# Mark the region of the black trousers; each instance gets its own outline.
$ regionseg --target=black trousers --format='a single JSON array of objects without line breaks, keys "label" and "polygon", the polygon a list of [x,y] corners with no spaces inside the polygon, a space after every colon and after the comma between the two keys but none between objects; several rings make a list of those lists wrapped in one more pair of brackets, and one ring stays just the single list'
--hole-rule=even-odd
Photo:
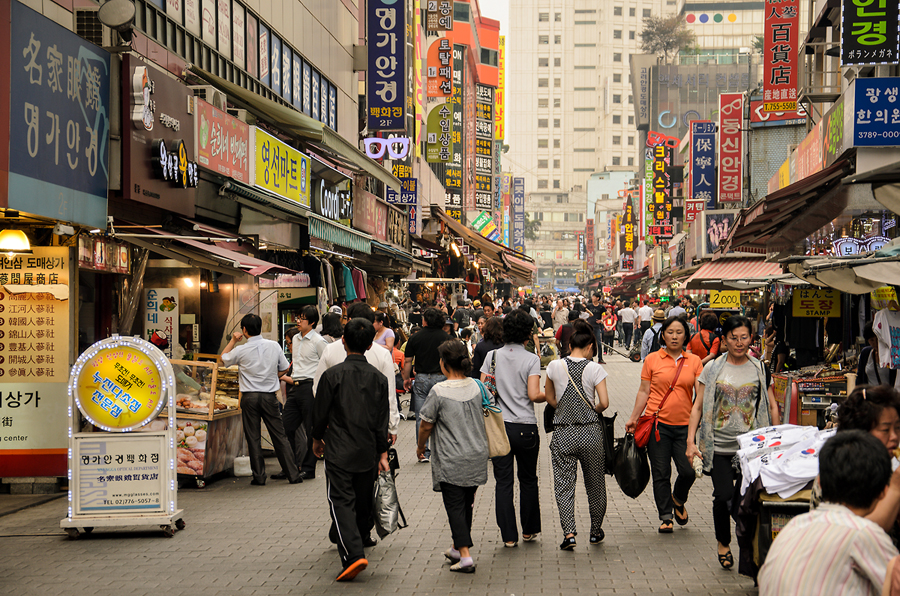
[{"label": "black trousers", "polygon": [[603,344],[604,342],[603,351],[604,354],[608,354],[612,353],[611,347],[614,346],[615,338],[615,331],[611,332],[604,331],[603,336]]},{"label": "black trousers", "polygon": [[[652,476],[654,497],[658,510],[660,520],[672,520],[674,515],[673,495],[682,504],[686,502],[690,489],[696,478],[695,473],[686,455],[687,425],[677,426],[659,423],[660,441],[656,440],[655,433],[651,432],[650,440],[648,444],[648,455]],[[677,477],[673,490],[671,482],[671,465],[675,463]]]},{"label": "black trousers", "polygon": [[540,451],[538,428],[536,424],[522,424],[506,422],[505,425],[511,448],[510,454],[493,458],[493,471],[496,483],[495,496],[495,505],[497,521],[503,542],[518,542],[518,536],[514,500],[514,463],[516,464],[520,490],[519,494],[520,516],[523,534],[535,534],[541,532],[541,525],[537,469],[537,464]]},{"label": "black trousers", "polygon": [[363,536],[368,536],[372,527],[373,511],[374,485],[377,475],[377,467],[363,472],[352,472],[339,468],[326,460],[324,467],[326,482],[326,493],[333,525],[336,530],[337,545],[342,564],[345,568],[357,560],[364,557]]},{"label": "black trousers", "polygon": [[624,345],[626,348],[630,348],[632,344],[634,327],[633,323],[626,323],[622,323],[624,338]]},{"label": "black trousers", "polygon": [[[286,434],[295,455],[295,461],[301,472],[305,472],[312,477],[315,473],[317,459],[312,450],[312,437],[311,433],[312,419],[312,410],[314,399],[312,379],[305,379],[295,382],[288,393],[288,397],[285,404],[283,417]],[[302,437],[302,443],[298,443],[298,435]],[[303,433],[298,432],[302,428]]]},{"label": "black trousers", "polygon": [[251,468],[254,480],[264,483],[267,478],[261,444],[261,421],[265,422],[277,457],[283,473],[291,480],[297,479],[299,475],[291,447],[285,433],[276,393],[252,392],[244,392],[241,401],[242,419],[245,437],[247,441]]},{"label": "black trousers", "polygon": [[742,477],[740,471],[736,471],[732,465],[733,454],[714,454],[711,475],[713,486],[713,517],[716,540],[724,546],[729,546],[731,539],[731,506],[736,487],[740,485]]},{"label": "black trousers", "polygon": [[645,332],[649,329],[650,329],[652,325],[652,321],[642,321],[640,324],[640,338],[642,339]]},{"label": "black trousers", "polygon": [[462,487],[442,482],[440,484],[442,497],[448,517],[454,548],[458,550],[462,548],[469,548],[473,546],[471,535],[474,502],[477,486]]}]

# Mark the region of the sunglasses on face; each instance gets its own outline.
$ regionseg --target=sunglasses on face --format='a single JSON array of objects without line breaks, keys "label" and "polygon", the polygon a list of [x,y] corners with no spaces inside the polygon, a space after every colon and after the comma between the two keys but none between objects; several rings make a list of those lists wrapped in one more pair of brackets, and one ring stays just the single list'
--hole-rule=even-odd
[{"label": "sunglasses on face", "polygon": [[365,151],[367,156],[373,159],[379,159],[383,157],[386,150],[390,159],[398,160],[407,158],[409,152],[410,140],[407,136],[399,138],[386,139],[378,138],[365,138],[364,143]]}]

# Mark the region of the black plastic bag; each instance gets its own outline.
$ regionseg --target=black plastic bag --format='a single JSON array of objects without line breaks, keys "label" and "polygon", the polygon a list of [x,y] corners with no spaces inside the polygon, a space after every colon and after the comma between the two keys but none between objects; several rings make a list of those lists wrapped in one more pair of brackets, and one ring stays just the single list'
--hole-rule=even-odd
[{"label": "black plastic bag", "polygon": [[615,469],[615,478],[623,492],[628,496],[635,499],[643,492],[650,480],[650,470],[646,448],[637,448],[633,433],[627,433],[624,439],[616,448]]},{"label": "black plastic bag", "polygon": [[602,426],[602,432],[605,457],[605,474],[612,476],[615,474],[616,464],[616,457],[614,437],[614,422],[617,416],[617,412],[611,417],[601,415],[599,416]]}]

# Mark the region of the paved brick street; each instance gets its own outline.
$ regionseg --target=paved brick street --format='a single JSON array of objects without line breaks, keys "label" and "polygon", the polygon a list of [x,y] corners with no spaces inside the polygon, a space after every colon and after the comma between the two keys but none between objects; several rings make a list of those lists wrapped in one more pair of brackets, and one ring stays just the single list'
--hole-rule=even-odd
[{"label": "paved brick street", "polygon": [[[415,464],[414,423],[402,421],[398,446],[402,467],[398,480],[401,502],[411,525],[369,550],[370,567],[351,584],[334,584],[340,566],[335,548],[327,539],[328,518],[322,477],[294,486],[271,479],[266,487],[249,486],[250,478],[228,478],[209,484],[206,489],[181,489],[178,504],[184,508],[187,528],[169,540],[158,533],[97,530],[87,538],[69,541],[57,526],[67,506],[63,498],[0,518],[0,594],[174,595],[329,594],[488,594],[507,595],[554,594],[756,594],[752,580],[721,569],[716,560],[711,514],[711,484],[708,478],[696,481],[688,505],[692,521],[684,528],[677,526],[674,535],[659,535],[650,486],[637,501],[624,496],[614,481],[607,476],[609,499],[605,542],[599,548],[588,545],[588,515],[583,487],[578,492],[579,545],[573,553],[558,550],[561,537],[553,490],[547,437],[542,437],[540,472],[543,531],[538,541],[504,549],[493,515],[493,480],[476,496],[473,552],[478,568],[474,575],[449,573],[440,553],[450,545],[449,529],[439,494],[432,492],[429,465]],[[611,411],[618,411],[617,434],[622,434],[639,382],[640,365],[609,355]],[[274,457],[268,460],[270,473],[278,470]]]}]

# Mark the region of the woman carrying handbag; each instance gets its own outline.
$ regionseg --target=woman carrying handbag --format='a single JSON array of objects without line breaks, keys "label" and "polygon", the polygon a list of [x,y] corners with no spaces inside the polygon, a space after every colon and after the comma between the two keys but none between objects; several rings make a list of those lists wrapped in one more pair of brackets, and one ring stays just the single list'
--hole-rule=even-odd
[{"label": "woman carrying handbag", "polygon": [[[684,505],[696,476],[686,455],[688,430],[696,381],[703,370],[700,357],[683,352],[690,335],[687,321],[677,317],[670,317],[663,323],[659,333],[662,346],[657,352],[649,354],[645,360],[641,374],[641,382],[632,414],[626,425],[626,432],[635,433],[638,446],[642,446],[641,437],[649,430],[648,453],[652,475],[654,496],[661,522],[658,533],[670,533],[674,532],[673,519],[681,525],[688,523],[688,514]],[[677,478],[673,489],[671,483],[671,466],[674,461],[677,473]]]},{"label": "woman carrying handbag", "polygon": [[[588,499],[591,519],[590,544],[599,545],[605,537],[602,527],[607,505],[605,477],[605,457],[602,430],[599,420],[600,413],[609,406],[606,382],[607,373],[600,364],[591,361],[598,348],[593,330],[586,322],[578,320],[574,324],[574,332],[570,340],[571,355],[561,360],[555,360],[548,365],[545,392],[548,404],[556,408],[553,420],[553,434],[550,445],[554,477],[554,487],[564,539],[559,547],[563,550],[570,550],[576,547],[575,496],[578,463],[580,460]],[[597,397],[595,405],[593,397]]]}]

